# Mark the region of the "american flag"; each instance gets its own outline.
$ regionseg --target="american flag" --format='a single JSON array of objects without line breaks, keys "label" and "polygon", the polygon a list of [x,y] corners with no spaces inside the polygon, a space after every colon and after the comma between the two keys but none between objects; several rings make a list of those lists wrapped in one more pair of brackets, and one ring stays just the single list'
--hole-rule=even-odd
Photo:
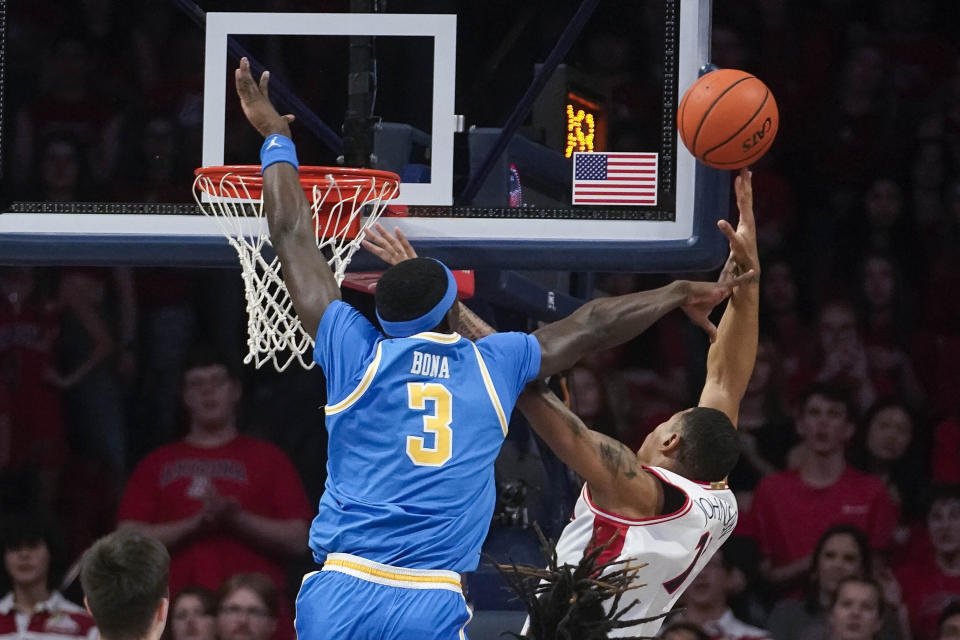
[{"label": "american flag", "polygon": [[657,200],[658,154],[625,152],[593,153],[578,152],[574,154],[572,204],[632,206],[656,206]]}]

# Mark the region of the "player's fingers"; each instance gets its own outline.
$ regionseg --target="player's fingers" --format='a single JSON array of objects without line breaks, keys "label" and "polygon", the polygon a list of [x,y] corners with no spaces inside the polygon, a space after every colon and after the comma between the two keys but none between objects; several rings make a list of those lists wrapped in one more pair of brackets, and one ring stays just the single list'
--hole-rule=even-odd
[{"label": "player's fingers", "polygon": [[282,116],[284,120],[286,120],[288,124],[293,123],[297,117],[293,114],[284,114],[286,115]]},{"label": "player's fingers", "polygon": [[249,59],[245,58],[242,61],[241,68],[245,77],[252,81],[254,80],[252,73],[252,68]]},{"label": "player's fingers", "polygon": [[376,241],[388,257],[386,260],[391,264],[395,264],[403,259],[402,251],[389,231],[377,222]]},{"label": "player's fingers", "polygon": [[367,229],[365,236],[366,240],[379,244],[382,244],[382,228],[379,228],[379,224],[376,224],[372,227]]},{"label": "player's fingers", "polygon": [[746,243],[741,235],[737,233],[729,223],[724,220],[719,220],[718,226],[727,238],[729,245],[732,254],[743,260],[747,252]]},{"label": "player's fingers", "polygon": [[731,271],[735,269],[737,264],[736,258],[735,254],[731,251],[728,255],[723,269],[730,269]]},{"label": "player's fingers", "polygon": [[384,240],[389,246],[392,251],[400,256],[404,255],[404,249],[402,245],[395,235],[383,227],[383,234]]},{"label": "player's fingers", "polygon": [[397,245],[388,230],[379,223],[375,223],[374,228],[369,229],[366,234],[370,241],[371,246],[376,248],[375,255],[392,265],[401,261],[407,257]]},{"label": "player's fingers", "polygon": [[754,226],[753,201],[752,184],[752,172],[744,168],[736,179],[736,186],[738,207],[741,216],[740,222],[751,228]]},{"label": "player's fingers", "polygon": [[248,93],[253,83],[249,70],[249,65],[244,57],[241,62],[240,66],[235,71],[236,89],[242,98]]},{"label": "player's fingers", "polygon": [[718,227],[726,237],[732,245],[737,240],[735,231],[728,221],[722,219],[717,222]]},{"label": "player's fingers", "polygon": [[387,262],[387,252],[383,249],[377,245],[365,239],[361,243],[364,249]]},{"label": "player's fingers", "polygon": [[742,284],[750,281],[754,279],[755,275],[755,269],[750,269],[742,274],[734,278],[731,284],[736,285]]},{"label": "player's fingers", "polygon": [[728,255],[720,274],[720,281],[725,282],[733,278],[736,274],[737,262],[734,253],[731,251]]},{"label": "player's fingers", "polygon": [[404,260],[416,257],[418,256],[406,239],[400,237],[399,233],[395,230],[391,235],[391,243],[400,260]]},{"label": "player's fingers", "polygon": [[409,258],[417,257],[417,253],[401,230],[398,228],[395,230],[397,238],[401,244],[405,253],[405,255]]},{"label": "player's fingers", "polygon": [[739,224],[752,231],[755,227],[755,219],[753,209],[752,195],[745,198],[738,198],[738,209],[740,213]]},{"label": "player's fingers", "polygon": [[366,235],[367,239],[378,247],[382,251],[386,253],[390,251],[390,247],[386,237],[386,231],[381,227],[374,229],[369,229]]},{"label": "player's fingers", "polygon": [[260,93],[264,98],[268,98],[268,88],[270,76],[270,72],[265,70],[260,77],[258,86]]}]

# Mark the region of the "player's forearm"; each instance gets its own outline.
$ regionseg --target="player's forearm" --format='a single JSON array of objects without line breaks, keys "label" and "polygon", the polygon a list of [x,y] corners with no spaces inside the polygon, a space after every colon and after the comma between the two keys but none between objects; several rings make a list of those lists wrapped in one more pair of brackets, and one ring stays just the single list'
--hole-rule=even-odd
[{"label": "player's forearm", "polygon": [[271,518],[255,514],[241,509],[230,520],[231,530],[264,551],[290,556],[302,554],[307,550],[309,525],[306,520],[296,519],[287,520]]},{"label": "player's forearm", "polygon": [[317,246],[312,214],[301,186],[296,168],[288,162],[278,162],[269,166],[264,172],[264,206],[270,231],[271,242],[280,259],[284,283],[290,294],[297,315],[308,335],[314,336],[325,309],[334,300],[340,299],[341,295],[339,286],[333,273]]},{"label": "player's forearm", "polygon": [[[709,385],[719,389],[730,398],[733,406],[737,407],[745,392],[753,370],[756,358],[759,328],[758,319],[759,295],[759,284],[754,281],[740,286],[731,297],[718,326],[717,337],[708,352],[705,390]],[[735,416],[730,417],[736,423]]]},{"label": "player's forearm", "polygon": [[589,430],[583,422],[574,414],[542,383],[531,383],[519,397],[516,405],[535,431],[561,460],[582,476],[582,469],[578,469],[578,451],[587,446]]},{"label": "player's forearm", "polygon": [[636,457],[626,446],[612,438],[591,430],[543,384],[530,384],[518,399],[517,406],[527,419],[534,430],[563,462],[590,484],[592,491],[607,493],[615,486],[620,475],[631,478],[636,474]]},{"label": "player's forearm", "polygon": [[263,210],[268,222],[271,243],[275,246],[299,237],[313,237],[314,231],[311,209],[301,185],[297,168],[288,162],[276,162],[263,171]]},{"label": "player's forearm", "polygon": [[660,318],[683,304],[686,298],[686,282],[677,281],[658,289],[613,297],[596,299],[585,304],[568,317],[540,328],[534,334],[539,340],[542,350],[540,378],[568,369],[585,356],[593,352],[608,349],[621,344],[639,335]]}]

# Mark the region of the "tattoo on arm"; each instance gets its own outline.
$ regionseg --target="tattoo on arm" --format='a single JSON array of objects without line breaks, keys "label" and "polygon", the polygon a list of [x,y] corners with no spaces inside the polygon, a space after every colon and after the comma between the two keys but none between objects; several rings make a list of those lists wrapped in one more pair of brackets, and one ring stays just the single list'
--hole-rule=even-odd
[{"label": "tattoo on arm", "polygon": [[608,470],[612,475],[616,476],[622,463],[622,459],[618,449],[601,440],[598,445],[600,456]]},{"label": "tattoo on arm", "polygon": [[612,476],[622,475],[629,479],[636,477],[637,473],[635,467],[635,458],[630,450],[623,444],[613,439],[601,434],[597,434],[594,436],[597,441],[598,452],[606,468]]},{"label": "tattoo on arm", "polygon": [[614,489],[622,481],[631,481],[638,477],[640,471],[634,453],[619,441],[590,429],[557,398],[542,382],[529,388],[530,397],[536,397],[539,403],[529,405],[523,410],[536,430],[568,465],[578,473],[598,491]]},{"label": "tattoo on arm", "polygon": [[574,437],[578,439],[582,439],[588,430],[578,419],[576,419],[571,415],[561,414],[564,420],[564,423]]}]

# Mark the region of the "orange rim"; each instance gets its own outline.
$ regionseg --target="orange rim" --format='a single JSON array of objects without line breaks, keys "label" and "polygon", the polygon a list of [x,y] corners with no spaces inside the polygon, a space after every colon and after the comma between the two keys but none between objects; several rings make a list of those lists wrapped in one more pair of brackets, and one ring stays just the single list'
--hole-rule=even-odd
[{"label": "orange rim", "polygon": [[[384,193],[383,199],[392,199],[398,194],[399,176],[393,172],[359,168],[308,166],[299,166],[300,181],[309,200],[313,199],[313,186],[329,189],[329,194],[325,202],[329,203],[337,201],[337,194],[343,199],[352,197],[358,190],[367,190],[375,194]],[[248,194],[251,199],[261,199],[263,182],[260,172],[260,165],[223,165],[197,168],[194,172],[195,176],[207,178],[209,182],[203,181],[197,182],[197,188],[210,195],[222,197],[244,197]],[[229,187],[225,189],[219,188],[226,176]]]}]

